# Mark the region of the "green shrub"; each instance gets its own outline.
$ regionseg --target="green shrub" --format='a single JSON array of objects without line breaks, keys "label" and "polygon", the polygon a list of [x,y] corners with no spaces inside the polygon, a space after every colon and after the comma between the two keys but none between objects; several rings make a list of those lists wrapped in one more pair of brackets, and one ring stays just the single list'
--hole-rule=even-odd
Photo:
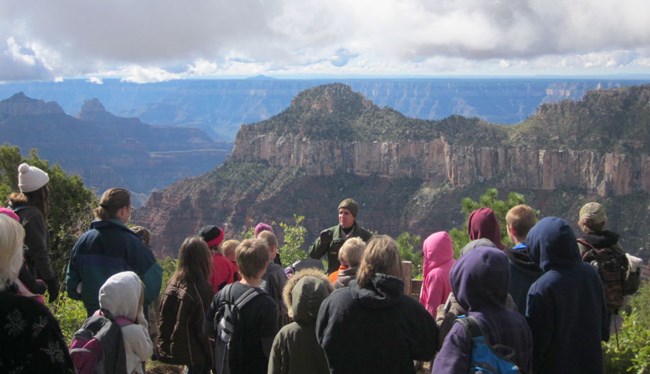
[{"label": "green shrub", "polygon": [[623,313],[623,324],[618,333],[611,336],[609,342],[603,344],[605,363],[605,372],[610,373],[635,373],[639,374],[650,373],[650,283],[645,281],[637,294],[632,297],[630,301],[630,309],[628,313]]},{"label": "green shrub", "polygon": [[65,339],[68,344],[72,341],[75,331],[81,327],[87,317],[87,314],[82,302],[77,300],[70,299],[66,293],[63,291],[55,302],[48,304],[50,310],[59,323]]},{"label": "green shrub", "polygon": [[422,271],[422,264],[423,258],[421,249],[422,241],[420,235],[413,235],[407,232],[403,232],[395,239],[397,244],[398,249],[400,256],[403,261],[410,261],[413,265],[411,277],[414,279],[422,279],[423,276]]}]

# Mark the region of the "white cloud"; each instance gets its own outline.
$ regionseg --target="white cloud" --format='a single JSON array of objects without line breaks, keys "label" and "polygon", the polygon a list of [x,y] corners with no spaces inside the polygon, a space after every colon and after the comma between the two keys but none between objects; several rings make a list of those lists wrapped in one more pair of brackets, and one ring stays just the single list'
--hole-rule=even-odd
[{"label": "white cloud", "polygon": [[293,0],[197,1],[158,0],[95,2],[80,0],[33,0],[28,2],[0,1],[0,43],[0,80],[64,77],[100,77],[116,76],[131,82],[144,82],[200,76],[274,74],[393,74],[433,75],[440,74],[507,74],[523,72],[555,73],[641,71],[647,69],[650,56],[650,2],[645,0],[492,0],[488,2],[477,0],[329,0]]}]

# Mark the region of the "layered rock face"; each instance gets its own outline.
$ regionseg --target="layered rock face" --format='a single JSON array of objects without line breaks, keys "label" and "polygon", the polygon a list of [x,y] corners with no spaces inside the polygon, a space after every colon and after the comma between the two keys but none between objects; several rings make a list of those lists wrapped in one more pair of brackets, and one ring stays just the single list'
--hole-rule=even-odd
[{"label": "layered rock face", "polygon": [[238,135],[232,155],[232,161],[266,162],[271,166],[281,168],[300,167],[310,176],[328,176],[341,172],[362,176],[376,175],[391,178],[419,178],[423,180],[450,184],[455,187],[463,187],[479,182],[488,182],[495,186],[524,189],[551,190],[562,187],[573,187],[595,192],[601,196],[619,196],[641,191],[650,193],[650,156],[641,153],[631,154],[578,150],[533,149],[526,147],[499,145],[476,145],[466,146],[450,144],[443,137],[427,141],[404,141],[400,142],[362,141],[347,142],[340,140],[314,140],[296,135],[279,135],[271,133],[260,133],[252,126],[243,126]]}]

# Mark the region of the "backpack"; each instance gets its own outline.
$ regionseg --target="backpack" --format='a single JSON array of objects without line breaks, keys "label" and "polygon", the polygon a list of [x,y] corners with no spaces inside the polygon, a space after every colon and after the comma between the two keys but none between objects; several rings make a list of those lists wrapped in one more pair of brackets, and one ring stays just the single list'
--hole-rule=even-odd
[{"label": "backpack", "polygon": [[[634,279],[636,271],[629,274],[630,267],[628,259],[625,252],[619,249],[609,247],[601,248],[597,248],[582,238],[576,241],[589,249],[582,256],[583,261],[590,262],[596,266],[605,292],[605,301],[608,313],[616,313],[624,303],[624,296],[636,292],[640,279]],[[636,290],[634,286],[635,281],[637,283]],[[638,274],[640,278],[640,271]]]},{"label": "backpack", "polygon": [[126,356],[121,327],[132,324],[131,321],[123,317],[114,318],[109,311],[105,309],[101,309],[101,311],[88,318],[84,323],[80,329],[76,331],[69,347],[70,355],[78,374],[88,374],[93,373],[100,374],[126,373]]},{"label": "backpack", "polygon": [[258,288],[252,287],[245,291],[237,300],[233,300],[232,293],[232,283],[223,288],[221,292],[224,292],[224,299],[220,301],[217,307],[213,322],[213,326],[215,333],[214,368],[217,374],[230,374],[230,363],[238,360],[234,356],[233,352],[241,352],[241,349],[232,349],[235,347],[241,347],[241,338],[239,333],[240,317],[241,310],[252,300],[264,292]]},{"label": "backpack", "polygon": [[472,346],[471,361],[469,373],[479,373],[490,374],[505,373],[520,374],[521,372],[518,366],[512,360],[516,351],[512,348],[504,345],[490,345],[487,341],[478,321],[472,317],[461,315],[455,320],[464,325],[471,333],[473,342]]}]

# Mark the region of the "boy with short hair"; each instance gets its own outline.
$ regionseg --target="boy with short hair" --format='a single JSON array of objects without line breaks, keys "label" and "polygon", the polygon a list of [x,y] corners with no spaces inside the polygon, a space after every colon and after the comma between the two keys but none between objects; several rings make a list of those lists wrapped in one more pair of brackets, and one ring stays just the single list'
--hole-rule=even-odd
[{"label": "boy with short hair", "polygon": [[346,240],[338,254],[338,258],[341,263],[341,268],[339,269],[337,278],[334,283],[334,288],[340,288],[348,286],[350,281],[356,278],[357,271],[362,259],[364,251],[366,245],[364,241],[356,237]]},{"label": "boy with short hair", "polygon": [[535,211],[530,206],[523,204],[519,204],[510,209],[506,215],[506,222],[507,232],[509,237],[515,245],[511,248],[507,248],[503,251],[508,256],[510,272],[509,293],[513,299],[519,312],[524,316],[526,311],[526,300],[529,288],[543,273],[541,269],[532,261],[527,252],[526,237],[531,228],[535,225],[537,218]]},{"label": "boy with short hair", "polygon": [[284,303],[282,297],[282,293],[288,278],[282,267],[273,261],[277,254],[278,244],[277,238],[273,232],[266,230],[259,233],[257,239],[265,241],[269,249],[269,254],[271,262],[262,278],[263,280],[261,287],[276,301],[278,320],[278,326],[281,327],[288,323],[289,319],[288,314],[288,309]]},{"label": "boy with short hair", "polygon": [[213,321],[219,305],[226,297],[229,289],[233,303],[249,289],[253,287],[258,289],[259,294],[239,310],[239,323],[235,328],[240,332],[241,344],[231,345],[230,366],[230,372],[265,373],[268,367],[269,357],[273,340],[278,330],[276,306],[274,300],[261,288],[262,278],[270,261],[269,254],[270,250],[264,240],[248,239],[240,243],[236,250],[236,259],[242,279],[219,292],[214,298],[206,316],[203,329],[206,334],[212,338],[215,334]]}]

